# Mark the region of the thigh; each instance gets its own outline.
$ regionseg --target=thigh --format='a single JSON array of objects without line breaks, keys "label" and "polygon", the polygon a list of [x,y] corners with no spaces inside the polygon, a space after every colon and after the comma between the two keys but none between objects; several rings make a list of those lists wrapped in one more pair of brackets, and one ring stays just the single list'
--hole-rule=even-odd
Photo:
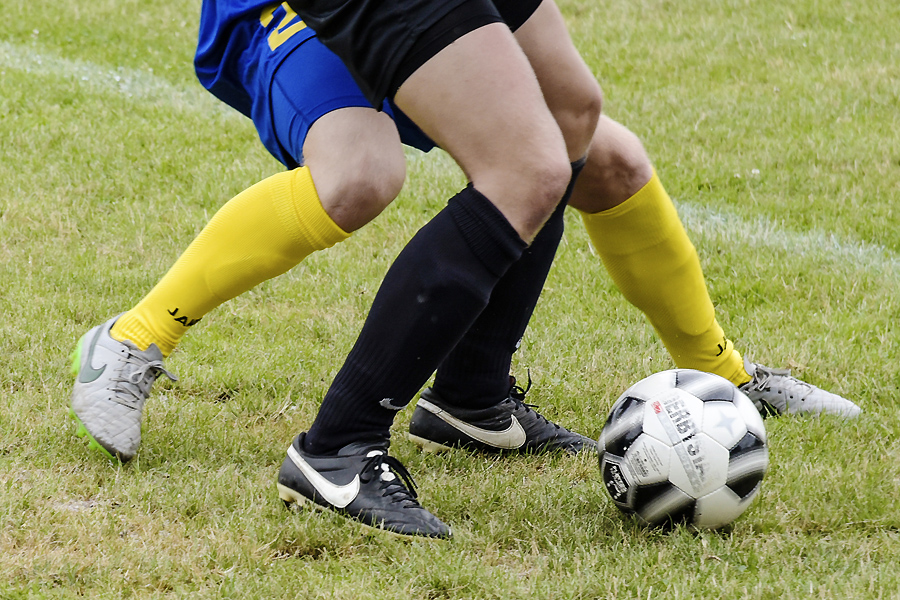
[{"label": "thigh", "polygon": [[[373,108],[340,59],[316,39],[312,38],[293,50],[279,65],[270,79],[267,107],[268,114],[263,117],[270,123],[271,132],[268,140],[262,139],[268,149],[285,164],[291,167],[304,164],[304,147],[311,128],[322,117],[334,111],[345,108]],[[390,102],[384,101],[381,108],[386,116],[396,121],[396,127],[403,143],[427,152],[435,145],[415,124]],[[260,136],[264,136],[264,127],[260,127]]]},{"label": "thigh", "polygon": [[326,114],[344,108],[358,107],[372,109],[372,105],[362,93],[340,59],[313,38],[294,49],[278,66],[270,78],[267,108],[274,139],[266,143],[267,147],[275,145],[287,155],[288,161],[282,161],[289,166],[304,164],[303,149],[311,127]]},{"label": "thigh", "polygon": [[491,24],[470,32],[442,50],[413,73],[401,86],[395,97],[398,106],[457,161],[477,190],[488,197],[526,241],[532,237],[561,198],[571,174],[562,135],[545,103],[536,79],[526,57],[505,24]]},{"label": "thigh", "polygon": [[597,123],[602,98],[600,88],[594,76],[571,41],[563,18],[553,0],[544,0],[538,9],[515,33],[515,37],[525,53],[536,75],[546,102],[558,123],[565,137],[571,161],[580,158],[586,152]]},{"label": "thigh", "polygon": [[415,69],[457,38],[481,26],[502,20],[491,0],[288,0],[289,5],[315,30],[321,42],[337,54],[346,65],[364,93],[377,108],[385,98],[392,96],[403,82]]}]

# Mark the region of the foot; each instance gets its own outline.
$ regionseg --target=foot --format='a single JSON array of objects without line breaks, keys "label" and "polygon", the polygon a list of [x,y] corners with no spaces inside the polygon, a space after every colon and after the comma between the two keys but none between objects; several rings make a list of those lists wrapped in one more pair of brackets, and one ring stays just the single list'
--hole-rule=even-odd
[{"label": "foot", "polygon": [[146,351],[142,351],[129,341],[120,342],[110,337],[110,330],[118,316],[92,329],[81,339],[72,355],[72,372],[76,377],[72,395],[70,412],[77,423],[76,435],[87,438],[90,447],[99,451],[111,459],[126,462],[136,454],[141,438],[142,411],[153,383],[162,373],[175,382],[175,377],[164,368],[162,354],[156,345],[151,345]]},{"label": "foot", "polygon": [[791,376],[789,369],[774,369],[750,362],[745,360],[745,368],[752,378],[751,382],[741,385],[739,389],[749,397],[764,416],[775,414],[833,414],[848,418],[856,417],[861,411],[860,407],[849,400]]},{"label": "foot", "polygon": [[586,449],[597,449],[593,440],[563,427],[547,419],[534,410],[535,406],[524,403],[526,390],[516,386],[513,378],[508,398],[493,407],[482,409],[469,409],[451,406],[433,389],[426,389],[418,401],[409,426],[409,436],[412,441],[426,450],[435,451],[457,448],[488,452],[514,452],[521,453],[555,451],[560,450],[574,454]]},{"label": "foot", "polygon": [[335,456],[314,456],[305,452],[303,444],[305,434],[301,433],[290,446],[279,473],[277,486],[281,499],[288,504],[307,501],[360,521],[366,525],[404,536],[420,536],[436,538],[451,538],[450,528],[418,503],[414,483],[408,471],[398,460],[387,454],[387,444],[374,444],[357,443],[346,446]]}]

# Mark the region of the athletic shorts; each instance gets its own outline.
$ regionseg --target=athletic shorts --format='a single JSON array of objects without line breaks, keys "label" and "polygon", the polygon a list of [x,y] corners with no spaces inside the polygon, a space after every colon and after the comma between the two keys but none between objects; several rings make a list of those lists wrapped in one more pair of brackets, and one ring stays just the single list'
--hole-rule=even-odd
[{"label": "athletic shorts", "polygon": [[380,106],[384,99],[392,96],[410,74],[445,47],[469,32],[494,22],[504,22],[514,30],[528,19],[540,4],[540,0],[378,0],[287,0],[289,4],[317,34],[320,41],[340,57],[366,96],[375,107]]},{"label": "athletic shorts", "polygon": [[[302,148],[310,128],[319,118],[334,110],[349,107],[372,107],[340,59],[315,38],[301,39],[297,45],[285,40],[274,48],[266,35],[249,36],[249,45],[241,54],[242,60],[253,68],[242,68],[244,84],[252,100],[251,116],[263,144],[272,155],[290,169],[303,164]],[[393,118],[403,143],[426,152],[435,147],[434,142],[427,136],[403,113],[386,99],[379,108]],[[259,27],[258,21],[249,21],[250,26]]]}]

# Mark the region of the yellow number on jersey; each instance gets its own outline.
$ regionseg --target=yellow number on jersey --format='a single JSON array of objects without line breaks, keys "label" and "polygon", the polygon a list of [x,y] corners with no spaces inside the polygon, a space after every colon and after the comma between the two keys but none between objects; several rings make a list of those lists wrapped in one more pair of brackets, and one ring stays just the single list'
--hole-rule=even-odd
[{"label": "yellow number on jersey", "polygon": [[269,25],[274,17],[274,13],[279,6],[283,8],[285,12],[285,16],[275,29],[270,34],[268,38],[268,45],[273,51],[289,39],[291,36],[307,27],[306,25],[285,1],[281,5],[273,5],[263,10],[260,17],[260,22],[265,28]]}]

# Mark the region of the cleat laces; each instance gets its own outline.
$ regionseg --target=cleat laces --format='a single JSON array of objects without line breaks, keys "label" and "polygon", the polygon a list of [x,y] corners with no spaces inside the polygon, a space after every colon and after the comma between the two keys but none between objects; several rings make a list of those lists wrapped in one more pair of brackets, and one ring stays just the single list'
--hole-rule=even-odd
[{"label": "cleat laces", "polygon": [[381,488],[383,496],[390,499],[392,503],[399,503],[405,506],[419,506],[417,499],[416,485],[412,476],[403,464],[395,458],[386,454],[380,450],[375,450],[369,453],[368,458],[360,473],[360,480],[364,483],[368,483],[377,477],[381,483]]},{"label": "cleat laces", "polygon": [[518,407],[522,407],[526,413],[532,413],[546,424],[552,425],[558,430],[563,427],[554,422],[549,420],[536,410],[540,406],[535,404],[526,403],[525,398],[532,386],[532,379],[528,370],[528,381],[525,389],[517,385],[515,377],[510,375],[510,388],[507,401],[511,402]]},{"label": "cleat laces", "polygon": [[757,364],[751,381],[742,386],[742,390],[746,392],[760,392],[764,393],[773,391],[770,382],[775,378],[781,378],[775,391],[781,400],[783,395],[784,407],[776,406],[763,398],[753,399],[760,404],[759,409],[769,414],[776,415],[788,410],[793,404],[796,397],[802,404],[813,390],[813,386],[792,376],[789,369],[772,368]]},{"label": "cleat laces", "polygon": [[[128,373],[123,376],[115,376],[110,378],[111,385],[110,390],[116,393],[113,399],[120,404],[140,409],[143,403],[149,395],[151,386],[160,375],[164,375],[172,381],[177,381],[177,377],[167,370],[161,360],[147,360],[130,352],[123,361],[126,364],[119,368],[119,373]],[[127,365],[131,365],[132,369],[128,369]]]}]

